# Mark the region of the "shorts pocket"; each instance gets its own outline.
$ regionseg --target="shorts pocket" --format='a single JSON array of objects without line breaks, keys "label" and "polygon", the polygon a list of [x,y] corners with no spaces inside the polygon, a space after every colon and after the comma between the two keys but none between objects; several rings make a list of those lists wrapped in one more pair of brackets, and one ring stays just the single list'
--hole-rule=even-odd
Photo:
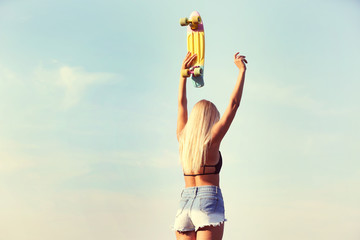
[{"label": "shorts pocket", "polygon": [[188,199],[181,199],[179,203],[178,208],[176,215],[176,217],[180,215],[181,214],[183,210],[186,205],[186,204],[188,201]]},{"label": "shorts pocket", "polygon": [[200,209],[202,212],[210,214],[211,213],[215,212],[218,202],[218,198],[216,197],[208,197],[204,198],[200,198]]}]

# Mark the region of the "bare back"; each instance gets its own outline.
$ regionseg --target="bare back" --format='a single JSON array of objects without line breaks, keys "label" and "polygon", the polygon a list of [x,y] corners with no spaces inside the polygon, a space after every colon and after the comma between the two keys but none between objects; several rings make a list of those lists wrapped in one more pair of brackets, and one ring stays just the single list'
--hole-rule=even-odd
[{"label": "bare back", "polygon": [[[219,186],[219,174],[211,174],[207,175],[188,176],[184,176],[185,183],[185,187],[190,187],[199,186],[210,185]],[[216,165],[218,162],[220,157],[219,152],[219,146],[217,145],[215,146],[211,146],[208,150],[208,155],[205,164],[208,165]],[[216,167],[206,167],[205,172],[206,173],[213,173],[215,168]],[[192,172],[190,173],[185,173],[188,174],[198,174],[201,172]]]}]

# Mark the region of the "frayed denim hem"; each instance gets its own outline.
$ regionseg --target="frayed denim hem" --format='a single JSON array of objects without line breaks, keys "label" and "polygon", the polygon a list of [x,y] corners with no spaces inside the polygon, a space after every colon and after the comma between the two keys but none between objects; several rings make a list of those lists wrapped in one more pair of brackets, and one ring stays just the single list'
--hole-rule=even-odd
[{"label": "frayed denim hem", "polygon": [[227,220],[228,219],[224,219],[224,220],[219,222],[206,224],[199,226],[194,230],[197,231],[201,228],[210,226],[215,227],[220,226],[220,225],[225,223]]},{"label": "frayed denim hem", "polygon": [[225,223],[227,220],[228,219],[224,219],[224,220],[219,222],[213,223],[204,224],[195,228],[196,229],[175,229],[174,226],[171,226],[171,231],[176,231],[181,233],[185,232],[194,231],[196,232],[197,231],[201,228],[207,227],[210,226],[215,227],[220,226],[220,225]]}]

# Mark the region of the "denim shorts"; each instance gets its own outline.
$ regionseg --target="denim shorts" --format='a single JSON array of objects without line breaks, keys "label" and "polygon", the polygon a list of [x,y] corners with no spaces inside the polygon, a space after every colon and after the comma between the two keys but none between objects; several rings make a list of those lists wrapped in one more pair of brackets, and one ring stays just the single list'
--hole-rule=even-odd
[{"label": "denim shorts", "polygon": [[226,221],[225,216],[224,203],[221,191],[219,187],[215,186],[200,186],[196,187],[192,187],[186,188],[181,192],[181,197],[176,215],[175,222],[173,229],[180,232],[193,231],[197,231],[199,228],[207,226],[218,226]]}]

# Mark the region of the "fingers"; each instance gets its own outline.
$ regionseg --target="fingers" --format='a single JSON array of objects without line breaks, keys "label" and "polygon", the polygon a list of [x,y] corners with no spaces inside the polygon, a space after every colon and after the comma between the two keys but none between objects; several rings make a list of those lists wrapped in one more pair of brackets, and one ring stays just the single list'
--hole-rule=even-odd
[{"label": "fingers", "polygon": [[237,52],[234,56],[234,60],[237,61],[235,60],[240,60],[246,63],[248,63],[246,59],[245,60],[246,56],[242,55],[238,55],[241,53]]},{"label": "fingers", "polygon": [[191,56],[191,52],[188,52],[185,58],[185,62],[186,61],[192,58],[192,59],[196,57],[198,55],[194,54]]},{"label": "fingers", "polygon": [[191,52],[188,52],[185,57],[183,63],[184,64],[187,62],[191,55]]},{"label": "fingers", "polygon": [[188,68],[192,65],[190,64],[194,61],[193,60],[198,56],[195,54],[191,56],[191,52],[188,52],[188,53],[184,62],[185,67]]},{"label": "fingers", "polygon": [[195,53],[190,59],[190,63],[197,58],[197,55]]},{"label": "fingers", "polygon": [[234,58],[237,59],[246,58],[246,56],[242,55],[237,55],[240,53],[237,53]]}]

